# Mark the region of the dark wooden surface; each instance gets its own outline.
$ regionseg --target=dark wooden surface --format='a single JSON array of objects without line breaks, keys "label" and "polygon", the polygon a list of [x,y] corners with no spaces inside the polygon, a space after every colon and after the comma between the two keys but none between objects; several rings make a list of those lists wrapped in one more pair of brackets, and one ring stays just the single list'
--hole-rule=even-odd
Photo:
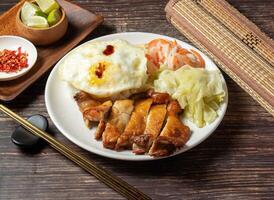
[{"label": "dark wooden surface", "polygon": [[[64,138],[50,120],[50,132],[77,151],[88,157],[149,195],[154,199],[273,199],[274,193],[274,118],[262,108],[233,81],[229,77],[225,76],[228,86],[230,99],[227,113],[222,123],[212,136],[194,149],[183,154],[172,158],[153,162],[125,162],[108,159],[84,151]],[[49,147],[46,147],[38,153],[30,152],[23,152],[10,142],[10,134],[18,124],[0,112],[0,199],[46,200],[83,199],[123,199],[123,198]],[[129,31],[143,31],[163,34],[187,41],[179,32],[166,21],[164,10],[167,0],[104,0],[73,0],[79,4],[92,11],[102,14],[105,18],[105,23],[85,40],[111,33]],[[274,0],[268,0],[260,1],[256,0],[230,0],[229,2],[255,23],[273,39],[274,33]],[[10,108],[24,117],[38,113],[48,116],[44,101],[44,90],[48,73],[28,89],[14,101],[6,104]],[[0,0],[0,12],[4,12],[14,4],[17,0]]]}]

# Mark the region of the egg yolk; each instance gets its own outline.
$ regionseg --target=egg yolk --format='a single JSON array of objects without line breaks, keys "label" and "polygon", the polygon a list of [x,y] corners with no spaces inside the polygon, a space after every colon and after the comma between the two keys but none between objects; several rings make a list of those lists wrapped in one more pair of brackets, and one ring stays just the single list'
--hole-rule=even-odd
[{"label": "egg yolk", "polygon": [[90,84],[94,85],[98,84],[99,85],[105,82],[106,80],[106,73],[105,73],[107,69],[111,66],[111,63],[105,61],[101,61],[101,62],[96,63],[92,65],[89,69],[89,72]]}]

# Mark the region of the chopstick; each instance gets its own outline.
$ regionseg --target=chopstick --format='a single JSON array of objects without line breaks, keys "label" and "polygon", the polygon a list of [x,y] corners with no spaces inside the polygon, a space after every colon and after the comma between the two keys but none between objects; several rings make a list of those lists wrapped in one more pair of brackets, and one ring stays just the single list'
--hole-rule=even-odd
[{"label": "chopstick", "polygon": [[74,151],[70,148],[57,140],[53,137],[47,133],[39,129],[26,120],[21,117],[12,111],[2,104],[0,104],[0,110],[9,116],[33,134],[43,139],[51,145],[55,149],[60,153],[72,161],[91,174],[99,180],[114,190],[128,199],[133,200],[150,200],[151,198],[126,182],[120,178],[111,174],[110,172],[100,167],[94,162],[88,159]]}]

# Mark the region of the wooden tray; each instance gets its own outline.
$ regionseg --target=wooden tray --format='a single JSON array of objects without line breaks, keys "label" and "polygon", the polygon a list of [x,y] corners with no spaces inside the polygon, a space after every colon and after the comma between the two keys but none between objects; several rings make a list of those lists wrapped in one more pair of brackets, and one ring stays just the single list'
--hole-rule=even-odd
[{"label": "wooden tray", "polygon": [[[38,55],[37,63],[35,65],[27,74],[15,80],[9,81],[0,82],[0,100],[8,101],[12,100],[46,72],[48,70],[61,58],[70,50],[94,30],[97,26],[103,22],[103,17],[92,13],[76,5],[64,0],[58,0],[59,4],[63,7],[66,12],[69,24],[68,30],[65,36],[58,42],[50,46],[42,47],[37,47]],[[1,23],[0,35],[14,35],[21,36],[19,32],[16,31],[15,24],[16,14],[21,7],[25,0],[21,1],[9,10],[0,16],[0,25]]]}]

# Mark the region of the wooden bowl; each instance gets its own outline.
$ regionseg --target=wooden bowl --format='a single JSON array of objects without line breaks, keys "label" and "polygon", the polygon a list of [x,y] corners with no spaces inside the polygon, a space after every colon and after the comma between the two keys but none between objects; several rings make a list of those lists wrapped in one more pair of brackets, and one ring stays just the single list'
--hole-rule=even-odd
[{"label": "wooden bowl", "polygon": [[21,8],[18,12],[16,18],[16,26],[19,33],[24,37],[29,40],[36,45],[49,45],[57,41],[63,37],[67,30],[68,26],[68,21],[66,15],[66,14],[63,8],[60,8],[62,15],[60,21],[56,24],[50,27],[46,28],[37,28],[29,27],[24,24],[21,19]]}]

